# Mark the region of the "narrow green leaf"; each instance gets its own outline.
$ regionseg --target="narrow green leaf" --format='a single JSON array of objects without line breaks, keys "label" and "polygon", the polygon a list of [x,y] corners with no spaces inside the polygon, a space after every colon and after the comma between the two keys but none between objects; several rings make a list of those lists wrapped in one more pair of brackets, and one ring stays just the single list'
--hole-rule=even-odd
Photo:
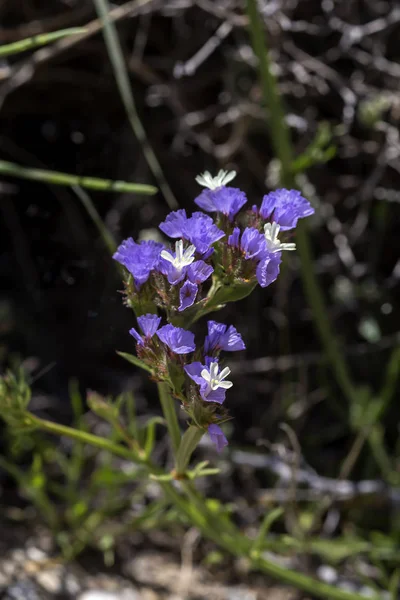
[{"label": "narrow green leaf", "polygon": [[129,122],[136,137],[140,144],[147,163],[160,188],[169,207],[172,210],[178,208],[178,203],[169,185],[156,155],[150,143],[145,130],[138,114],[134,97],[132,91],[128,71],[116,28],[116,26],[110,18],[110,5],[108,0],[94,0],[94,4],[99,17],[103,25],[103,35],[121,99],[124,105]]},{"label": "narrow green leaf", "polygon": [[265,516],[251,550],[251,554],[254,556],[258,556],[262,549],[265,538],[266,538],[273,523],[282,515],[284,511],[282,507],[279,507],[267,513]]},{"label": "narrow green leaf", "polygon": [[181,433],[175,407],[176,403],[172,397],[168,387],[165,383],[158,383],[158,388],[159,398],[163,413],[167,424],[170,440],[174,455],[176,457],[181,441]]},{"label": "narrow green leaf", "polygon": [[47,183],[52,185],[69,186],[75,186],[102,191],[133,193],[148,195],[154,195],[158,189],[151,185],[130,183],[124,181],[104,179],[95,177],[78,176],[56,171],[24,167],[20,165],[6,161],[0,160],[0,174],[13,176],[19,178],[37,181]]},{"label": "narrow green leaf", "polygon": [[146,423],[145,430],[145,434],[144,451],[146,458],[150,458],[152,452],[154,447],[156,424],[165,424],[165,420],[160,417],[153,417]]},{"label": "narrow green leaf", "polygon": [[153,373],[152,369],[148,366],[141,360],[135,356],[128,353],[117,351],[118,356],[119,355],[132,364],[150,373]]},{"label": "narrow green leaf", "polygon": [[[111,233],[106,227],[89,195],[79,186],[72,186],[73,190],[81,201],[85,209],[98,230],[105,245],[112,256],[117,249],[117,245]],[[119,263],[115,263],[120,267]]]},{"label": "narrow green leaf", "polygon": [[82,34],[86,32],[86,29],[81,27],[76,27],[74,28],[69,28],[48,33],[40,34],[26,38],[22,40],[5,45],[0,46],[0,56],[1,58],[26,51],[37,47],[46,45],[59,39],[68,36]]}]

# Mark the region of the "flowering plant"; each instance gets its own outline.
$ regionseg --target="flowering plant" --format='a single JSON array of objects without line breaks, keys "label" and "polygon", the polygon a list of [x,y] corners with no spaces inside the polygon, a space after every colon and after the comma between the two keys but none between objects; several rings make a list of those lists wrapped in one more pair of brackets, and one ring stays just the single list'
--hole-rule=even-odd
[{"label": "flowering plant", "polygon": [[[314,212],[309,202],[296,190],[279,189],[264,196],[260,207],[245,208],[247,198],[244,192],[228,185],[237,173],[221,170],[214,178],[208,171],[197,177],[197,182],[205,188],[195,200],[196,205],[213,216],[198,211],[189,216],[184,209],[171,212],[160,225],[160,230],[175,241],[164,244],[153,241],[136,242],[131,238],[122,242],[113,257],[126,268],[125,291],[125,303],[134,310],[140,331],[133,327],[130,332],[136,341],[137,356],[133,361],[151,373],[152,379],[167,386],[170,395],[179,402],[189,418],[187,437],[192,442],[180,444],[182,454],[178,453],[177,464],[185,467],[195,446],[206,430],[219,452],[229,443],[220,426],[230,418],[224,405],[226,393],[234,384],[227,379],[231,372],[220,357],[221,353],[245,350],[245,342],[234,326],[208,320],[208,332],[203,343],[196,345],[195,335],[188,329],[200,318],[223,307],[228,302],[239,300],[250,294],[257,284],[264,288],[275,281],[279,274],[283,251],[293,251],[296,247],[294,242],[280,240],[279,235],[295,228],[299,218],[310,216]],[[166,420],[173,418],[170,410]],[[162,314],[167,324],[162,325]]]}]

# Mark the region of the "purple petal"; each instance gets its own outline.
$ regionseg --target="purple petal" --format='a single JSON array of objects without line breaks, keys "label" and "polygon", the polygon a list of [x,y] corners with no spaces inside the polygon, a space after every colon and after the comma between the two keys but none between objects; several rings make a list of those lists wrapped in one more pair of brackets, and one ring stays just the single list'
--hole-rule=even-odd
[{"label": "purple petal", "polygon": [[132,335],[136,340],[139,345],[144,345],[144,342],[142,337],[135,328],[131,328],[129,331],[130,335]]},{"label": "purple petal", "polygon": [[187,267],[183,267],[182,269],[176,269],[172,264],[161,257],[159,263],[158,269],[162,274],[166,276],[170,284],[175,285],[180,282],[186,277]]},{"label": "purple petal", "polygon": [[201,388],[200,393],[200,394],[204,401],[210,402],[214,402],[222,405],[225,400],[226,392],[226,390],[222,388],[217,388],[216,390],[212,390],[207,393],[207,395],[204,394],[205,390]]},{"label": "purple petal", "polygon": [[240,189],[231,187],[222,186],[214,190],[205,190],[196,198],[195,203],[207,212],[220,212],[227,216],[232,220],[247,201],[247,197]]},{"label": "purple petal", "polygon": [[186,212],[184,209],[181,209],[176,211],[172,212],[166,217],[165,221],[160,224],[159,227],[165,234],[173,238],[178,238],[182,237],[182,233],[183,227],[187,219]]},{"label": "purple petal", "polygon": [[170,348],[174,352],[178,354],[186,354],[195,350],[194,334],[191,332],[181,328],[175,327],[170,324],[168,324],[159,329],[156,333],[160,340]]},{"label": "purple petal", "polygon": [[221,337],[219,343],[222,350],[227,351],[238,351],[245,350],[246,348],[241,335],[238,332],[234,326],[230,326],[227,330]]},{"label": "purple petal", "polygon": [[257,279],[261,287],[266,287],[276,280],[279,274],[281,260],[280,253],[276,253],[264,256],[260,261],[257,267],[256,271]]},{"label": "purple petal", "polygon": [[265,239],[264,235],[254,228],[250,227],[246,227],[244,231],[241,238],[240,246],[243,252],[245,252],[245,258],[250,259],[254,258],[262,252],[265,251]]},{"label": "purple petal", "polygon": [[299,218],[307,217],[313,214],[314,210],[309,203],[301,194],[298,190],[278,189],[264,196],[260,210],[260,215],[265,219],[273,218],[271,219],[280,225],[282,231],[288,230],[294,228],[297,224]]},{"label": "purple petal", "polygon": [[182,237],[190,242],[195,246],[198,253],[203,254],[209,252],[210,246],[221,238],[225,236],[225,233],[216,226],[212,218],[200,212],[196,212],[188,219],[187,219],[182,229]]},{"label": "purple petal", "polygon": [[148,313],[148,314],[138,317],[137,321],[143,332],[146,337],[151,338],[157,330],[161,321],[161,317],[156,316],[158,315]]},{"label": "purple petal", "polygon": [[193,283],[199,284],[202,283],[210,277],[214,270],[212,266],[207,264],[203,260],[199,260],[194,262],[188,267],[187,274],[188,279]]},{"label": "purple petal", "polygon": [[199,385],[203,385],[206,381],[200,376],[201,372],[205,367],[202,363],[198,362],[194,362],[184,366],[184,369],[188,376]]},{"label": "purple petal", "polygon": [[212,194],[212,190],[204,189],[200,194],[195,200],[195,202],[199,207],[207,212],[212,212],[216,211],[215,205]]},{"label": "purple petal", "polygon": [[239,247],[240,229],[239,227],[235,227],[232,234],[228,237],[228,245],[238,248]]},{"label": "purple petal", "polygon": [[178,311],[182,311],[189,307],[193,305],[198,291],[198,286],[190,281],[186,281],[180,290],[180,303]]},{"label": "purple petal", "polygon": [[151,240],[149,241],[143,241],[138,244],[129,238],[122,242],[113,256],[114,259],[127,268],[134,278],[135,284],[139,287],[147,281],[151,271],[157,267],[160,259],[161,250],[164,249],[164,245]]},{"label": "purple petal", "polygon": [[208,334],[205,339],[204,350],[206,354],[213,350],[217,348],[219,341],[221,337],[225,332],[227,328],[227,326],[221,323],[216,322],[212,320],[210,320],[207,325],[208,327]]},{"label": "purple petal", "polygon": [[228,445],[228,441],[225,436],[223,432],[219,426],[215,424],[209,424],[208,430],[211,440],[215,445],[218,452],[222,451],[224,447]]}]

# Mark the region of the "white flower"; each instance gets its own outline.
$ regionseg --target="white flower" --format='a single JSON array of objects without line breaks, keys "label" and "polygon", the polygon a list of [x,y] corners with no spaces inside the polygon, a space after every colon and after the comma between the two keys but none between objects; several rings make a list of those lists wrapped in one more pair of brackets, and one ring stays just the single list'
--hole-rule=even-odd
[{"label": "white flower", "polygon": [[183,240],[178,240],[175,244],[175,256],[170,252],[166,250],[161,251],[161,257],[171,263],[174,268],[178,271],[182,271],[183,268],[193,263],[195,259],[194,254],[196,249],[194,245],[190,245],[184,252],[183,247]]},{"label": "white flower", "polygon": [[202,378],[206,381],[208,385],[208,389],[205,391],[205,395],[211,391],[217,390],[219,388],[228,389],[232,387],[233,383],[230,381],[223,381],[230,373],[230,369],[226,366],[219,374],[219,367],[217,362],[210,362],[209,372],[207,369],[203,369],[200,374]]},{"label": "white flower", "polygon": [[265,224],[264,229],[264,233],[268,251],[274,253],[282,251],[291,251],[296,250],[296,243],[281,243],[278,237],[280,225],[274,222]]},{"label": "white flower", "polygon": [[197,176],[196,180],[201,186],[209,188],[210,190],[214,190],[222,186],[224,186],[234,179],[236,175],[236,171],[230,171],[220,170],[216,176],[214,177],[207,171]]}]

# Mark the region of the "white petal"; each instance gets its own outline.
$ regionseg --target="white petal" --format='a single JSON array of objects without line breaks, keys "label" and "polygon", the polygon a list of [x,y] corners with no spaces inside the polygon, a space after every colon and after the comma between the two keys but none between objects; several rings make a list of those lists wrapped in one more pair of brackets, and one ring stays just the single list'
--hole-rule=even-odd
[{"label": "white petal", "polygon": [[230,381],[220,381],[217,387],[219,388],[228,389],[232,387],[233,385],[234,384]]},{"label": "white petal", "polygon": [[219,379],[222,380],[226,378],[231,372],[231,371],[229,367],[225,367],[221,372],[219,375]]},{"label": "white petal", "polygon": [[210,374],[212,379],[217,379],[218,377],[219,367],[217,362],[211,362],[210,367]]},{"label": "white petal", "polygon": [[212,381],[211,380],[211,376],[207,369],[203,369],[200,374],[203,379],[208,382]]},{"label": "white petal", "polygon": [[163,250],[162,252],[161,250],[160,256],[166,260],[171,263],[173,263],[175,259],[173,255],[169,252],[167,250]]},{"label": "white petal", "polygon": [[233,180],[236,176],[236,171],[231,171],[227,172],[225,171],[222,181],[221,185],[225,185]]},{"label": "white petal", "polygon": [[192,258],[194,259],[193,255],[196,249],[194,245],[190,245],[185,251],[183,254],[183,259],[186,260]]}]

